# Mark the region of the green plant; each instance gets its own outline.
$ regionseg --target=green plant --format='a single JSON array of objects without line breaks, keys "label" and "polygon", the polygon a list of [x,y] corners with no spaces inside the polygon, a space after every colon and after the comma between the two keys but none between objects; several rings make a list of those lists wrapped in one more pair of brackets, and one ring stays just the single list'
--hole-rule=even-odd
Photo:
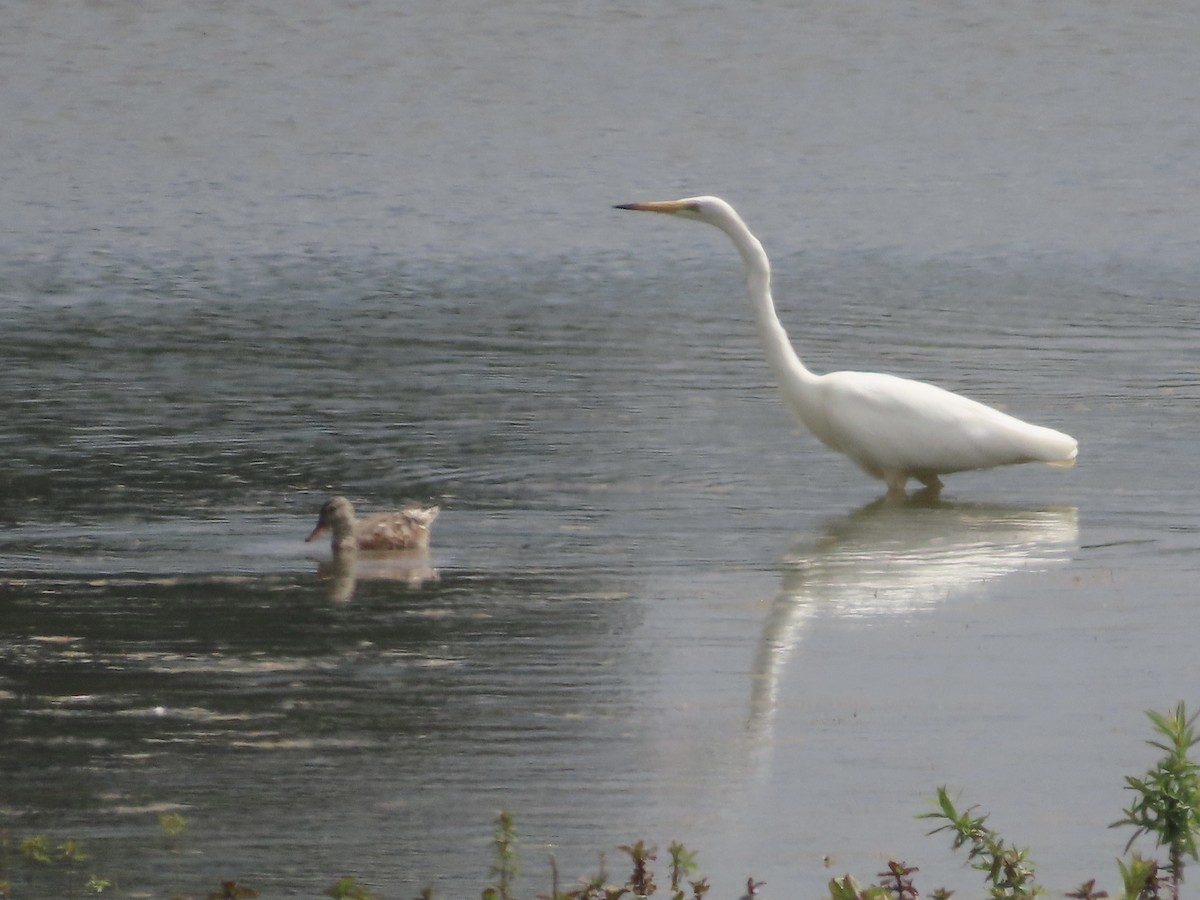
[{"label": "green plant", "polygon": [[695,852],[689,851],[681,843],[673,842],[668,849],[671,861],[670,866],[670,880],[672,900],[685,900],[681,885],[686,876],[694,872],[697,868]]},{"label": "green plant", "polygon": [[44,865],[48,865],[52,863],[50,839],[46,834],[28,836],[22,840],[18,846],[19,853],[27,860]]},{"label": "green plant", "polygon": [[928,832],[933,834],[949,830],[953,835],[952,847],[956,849],[969,844],[968,859],[974,869],[984,872],[989,888],[989,896],[997,900],[1008,898],[1034,898],[1045,892],[1035,883],[1035,868],[1027,859],[1028,849],[1005,844],[998,834],[984,824],[987,816],[970,816],[976,807],[971,807],[960,813],[955,807],[945,787],[941,785],[937,790],[937,810],[919,815],[918,818],[944,819],[946,823]]},{"label": "green plant", "polygon": [[497,814],[493,843],[495,859],[489,873],[496,879],[496,883],[484,889],[482,896],[483,900],[513,900],[511,891],[520,872],[519,858],[516,850],[517,836],[513,817],[511,813],[502,811]]},{"label": "green plant", "polygon": [[1160,880],[1158,876],[1158,861],[1145,858],[1135,853],[1131,858],[1128,865],[1123,861],[1117,860],[1124,888],[1123,899],[1128,900],[1160,900]]},{"label": "green plant", "polygon": [[342,878],[327,890],[325,895],[336,900],[372,900],[371,896],[367,891],[365,887],[360,884],[352,877],[347,876]]},{"label": "green plant", "polygon": [[619,849],[626,853],[630,858],[634,867],[629,883],[629,888],[635,897],[647,897],[652,895],[656,889],[652,873],[649,868],[649,863],[657,858],[653,848],[647,847],[643,841],[639,840],[635,845],[622,845]]},{"label": "green plant", "polygon": [[110,890],[115,889],[116,885],[113,881],[103,878],[93,873],[85,885],[85,889],[92,893],[100,894]]},{"label": "green plant", "polygon": [[238,885],[236,881],[224,881],[218,891],[211,892],[207,895],[209,900],[249,900],[249,898],[257,898],[259,895],[256,891],[249,887]]},{"label": "green plant", "polygon": [[863,888],[851,875],[848,874],[839,879],[831,879],[828,885],[831,900],[891,900],[891,895],[887,888],[877,884]]},{"label": "green plant", "polygon": [[89,858],[78,841],[73,839],[67,839],[57,846],[60,857],[67,867],[68,898],[76,897],[76,887],[78,880],[78,865]]},{"label": "green plant", "polygon": [[0,829],[0,896],[3,900],[24,895],[16,889],[22,885],[36,885],[40,892],[54,891],[54,896],[72,900],[80,895],[81,890],[93,893],[102,893],[115,887],[114,882],[93,873],[85,882],[79,866],[90,858],[78,840],[66,839],[55,845],[48,834],[30,835],[16,842],[9,831]]},{"label": "green plant", "polygon": [[177,838],[183,833],[187,826],[187,819],[181,814],[177,812],[169,812],[165,813],[160,813],[157,818],[159,828],[163,835],[169,838]]},{"label": "green plant", "polygon": [[550,895],[538,895],[538,900],[615,900],[628,892],[628,887],[618,887],[608,884],[605,868],[605,854],[601,851],[599,872],[588,880],[577,890],[561,892],[559,884],[559,874],[556,860],[551,856],[552,887]]},{"label": "green plant", "polygon": [[671,859],[670,868],[671,890],[671,900],[687,900],[683,888],[683,883],[686,879],[694,900],[699,900],[711,887],[706,879],[690,880],[686,878],[697,870],[696,852],[687,850],[685,846],[675,841],[667,848]]},{"label": "green plant", "polygon": [[919,895],[910,876],[919,869],[915,867],[910,867],[901,862],[890,861],[888,865],[888,870],[878,875],[884,881],[880,882],[896,900],[917,900]]},{"label": "green plant", "polygon": [[[1137,795],[1120,820],[1111,826],[1131,825],[1136,829],[1125,848],[1127,854],[1137,837],[1153,833],[1157,846],[1167,848],[1170,860],[1167,879],[1162,878],[1159,862],[1135,854],[1118,863],[1123,889],[1121,900],[1164,900],[1164,884],[1172,900],[1179,900],[1186,856],[1197,859],[1200,834],[1200,766],[1188,755],[1200,739],[1196,733],[1197,714],[1189,718],[1182,701],[1169,713],[1146,712],[1161,739],[1147,742],[1165,754],[1142,778],[1126,777],[1126,787]],[[953,849],[968,846],[968,858],[972,867],[985,873],[990,897],[999,900],[1034,898],[1046,893],[1035,881],[1035,870],[1026,849],[1007,844],[986,823],[987,815],[973,815],[975,806],[959,812],[944,786],[937,789],[936,810],[917,817],[945,820],[929,834],[948,831],[953,835]],[[887,872],[880,873],[881,883],[863,888],[850,875],[828,882],[831,900],[915,900],[918,894],[910,876],[916,869],[891,861]],[[1099,900],[1108,896],[1092,879],[1065,895],[1076,900]],[[930,895],[933,900],[946,900],[950,892],[940,888]]]},{"label": "green plant", "polygon": [[1169,862],[1169,886],[1172,898],[1178,898],[1183,876],[1185,855],[1197,860],[1197,837],[1200,832],[1200,767],[1188,755],[1197,742],[1195,727],[1197,716],[1187,717],[1185,703],[1181,702],[1167,715],[1148,710],[1147,715],[1163,739],[1146,742],[1164,752],[1164,756],[1142,778],[1126,777],[1127,789],[1137,794],[1134,800],[1124,811],[1124,817],[1110,826],[1132,825],[1136,830],[1125,847],[1127,853],[1137,838],[1146,834],[1154,834],[1157,847],[1167,847]]}]

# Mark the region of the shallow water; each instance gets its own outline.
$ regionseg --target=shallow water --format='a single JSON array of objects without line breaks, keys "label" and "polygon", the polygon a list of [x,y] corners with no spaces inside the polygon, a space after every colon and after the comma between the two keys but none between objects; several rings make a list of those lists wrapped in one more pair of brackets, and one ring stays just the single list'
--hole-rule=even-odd
[{"label": "shallow water", "polygon": [[[551,854],[568,880],[635,839],[692,846],[720,896],[736,896],[748,875],[807,895],[844,870],[869,878],[891,857],[922,866],[922,886],[974,887],[971,874],[914,818],[939,783],[962,789],[1009,839],[1030,847],[1048,886],[1067,889],[1094,875],[1113,890],[1123,778],[1150,764],[1144,709],[1197,701],[1195,577],[1200,566],[1196,225],[1186,103],[1196,27],[1191,8],[902,12],[882,3],[858,18],[766,6],[753,21],[718,7],[674,17],[669,5],[570,15],[538,5],[402,14],[367,3],[337,11],[86,7],[76,16],[30,6],[0,40],[15,109],[0,139],[15,172],[3,185],[0,368],[0,715],[0,828],[80,836],[128,885],[161,896],[234,878],[277,896],[308,895],[350,872],[384,895],[472,896],[486,883],[491,819],[501,807],[517,815],[528,896],[548,890]],[[780,313],[812,369],[865,368],[925,378],[1080,438],[1080,464],[1068,471],[1028,467],[952,477],[941,503],[878,504],[881,487],[798,431],[781,409],[753,339],[734,252],[715,231],[607,209],[612,202],[717,190],[738,203],[774,258]],[[330,568],[328,548],[301,542],[332,491],[369,510],[416,499],[442,505],[430,556]],[[164,868],[154,813],[182,810],[190,829]]]}]

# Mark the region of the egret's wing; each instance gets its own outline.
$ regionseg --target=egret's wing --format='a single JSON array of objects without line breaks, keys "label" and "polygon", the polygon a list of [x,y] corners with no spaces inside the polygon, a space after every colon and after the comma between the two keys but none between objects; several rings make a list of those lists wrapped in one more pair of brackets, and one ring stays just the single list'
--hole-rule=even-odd
[{"label": "egret's wing", "polygon": [[1076,442],[1065,434],[1028,423],[977,402],[926,383],[875,373],[839,372],[825,376],[821,381],[829,443],[856,460],[869,470],[943,473],[1033,461],[1069,464],[1074,458]]}]

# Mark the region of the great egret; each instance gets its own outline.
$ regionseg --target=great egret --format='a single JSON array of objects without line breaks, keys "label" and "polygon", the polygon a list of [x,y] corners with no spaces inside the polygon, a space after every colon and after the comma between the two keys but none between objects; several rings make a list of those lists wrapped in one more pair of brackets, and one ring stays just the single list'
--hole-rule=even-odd
[{"label": "great egret", "polygon": [[359,549],[368,551],[386,550],[420,549],[428,546],[430,527],[440,511],[438,506],[426,508],[410,505],[400,510],[373,514],[357,520],[352,505],[345,497],[335,496],[326,502],[321,509],[316,527],[305,540],[312,542],[328,528],[332,531],[332,547],[335,553]]},{"label": "great egret", "polygon": [[662,213],[712,224],[729,236],[742,257],[749,300],[764,353],[790,410],[823,444],[850,457],[864,472],[887,483],[889,494],[903,494],[908,479],[913,477],[935,492],[943,486],[939,475],[1027,462],[1041,462],[1057,466],[1072,466],[1077,456],[1077,440],[1059,431],[1031,424],[931,384],[880,373],[846,371],[817,375],[807,369],[795,352],[776,314],[770,288],[770,264],[762,246],[732,206],[718,197],[702,196],[677,200],[622,204],[619,209]]}]

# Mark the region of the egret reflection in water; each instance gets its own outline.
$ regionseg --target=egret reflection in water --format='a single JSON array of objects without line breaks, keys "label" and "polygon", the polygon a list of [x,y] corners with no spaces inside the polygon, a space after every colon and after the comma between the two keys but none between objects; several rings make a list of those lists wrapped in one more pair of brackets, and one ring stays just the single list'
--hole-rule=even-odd
[{"label": "egret reflection in water", "polygon": [[1022,507],[945,501],[919,494],[901,503],[884,497],[845,516],[830,520],[821,535],[794,548],[781,562],[781,588],[768,613],[755,655],[749,726],[753,732],[768,729],[778,702],[778,688],[784,667],[800,641],[805,624],[818,614],[858,617],[910,613],[933,605],[960,591],[969,590],[1016,571],[1045,568],[1065,562],[1079,538],[1076,507]]}]

